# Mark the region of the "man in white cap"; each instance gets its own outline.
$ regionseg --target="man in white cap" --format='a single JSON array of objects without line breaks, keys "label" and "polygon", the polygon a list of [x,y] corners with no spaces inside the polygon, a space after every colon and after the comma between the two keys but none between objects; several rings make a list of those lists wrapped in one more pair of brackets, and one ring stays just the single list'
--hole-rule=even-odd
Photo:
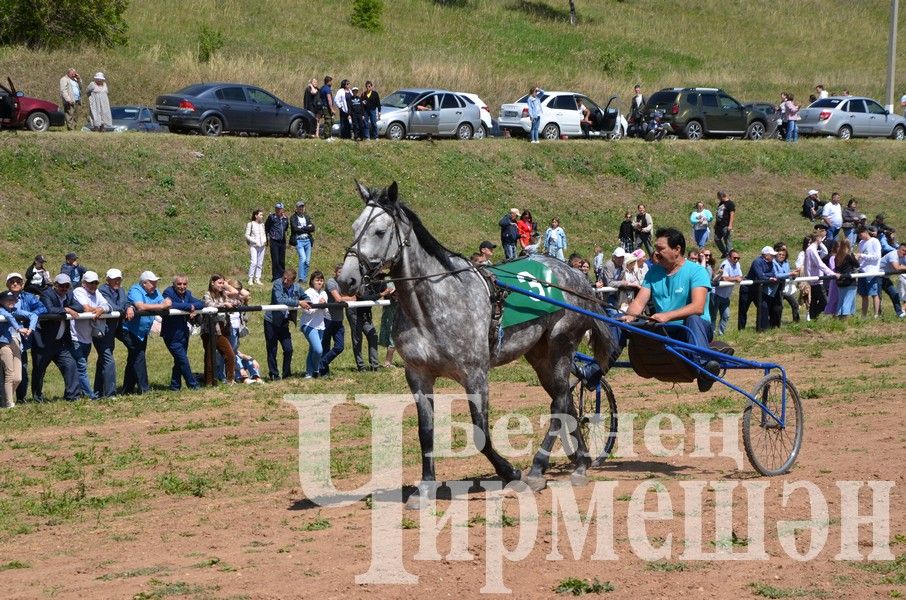
[{"label": "man in white cap", "polygon": [[809,189],[806,197],[803,201],[801,213],[803,217],[813,221],[820,215],[823,209],[823,204],[819,198],[819,191],[815,189]]},{"label": "man in white cap", "polygon": [[746,328],[747,320],[747,314],[750,304],[756,304],[757,316],[756,331],[767,330],[770,326],[770,301],[778,291],[777,279],[774,275],[773,260],[777,253],[770,245],[762,248],[760,256],[753,260],[745,278],[753,281],[762,282],[740,288],[738,312],[738,327],[740,331]]},{"label": "man in white cap", "polygon": [[93,339],[97,357],[94,384],[94,391],[101,397],[114,397],[117,392],[117,375],[114,354],[115,342],[117,338],[125,343],[125,333],[122,327],[123,320],[131,320],[134,316],[134,309],[129,303],[126,290],[122,286],[122,272],[116,268],[111,268],[106,272],[105,283],[97,289],[104,298],[112,311],[118,312],[121,316],[117,319],[108,319],[105,335]]},{"label": "man in white cap", "polygon": [[94,338],[101,337],[106,333],[107,321],[99,318],[104,314],[110,311],[110,306],[102,294],[98,291],[99,283],[99,275],[93,271],[86,271],[82,277],[82,285],[73,291],[73,296],[83,307],[83,312],[94,313],[94,320],[76,320],[70,322],[70,330],[73,342],[73,353],[76,361],[80,386],[82,394],[93,400],[99,398],[88,377],[88,358]]},{"label": "man in white cap", "polygon": [[[26,279],[19,273],[14,272],[7,275],[6,284],[7,290],[13,293],[16,297],[15,308],[39,315],[46,313],[46,308],[40,300],[38,295],[24,290]],[[29,385],[28,351],[33,348],[34,331],[27,336],[20,336],[22,347],[21,359],[22,363],[22,370],[21,381],[16,390],[16,402],[24,402]],[[36,355],[32,349],[33,357],[33,364],[37,363]]]},{"label": "man in white cap", "polygon": [[[136,392],[140,394],[147,392],[149,388],[145,353],[147,344],[147,338],[156,317],[152,314],[134,318],[123,323],[124,336],[123,341],[127,349],[127,359],[123,387],[123,393],[128,394]],[[163,312],[168,310],[173,302],[169,299],[164,297],[157,288],[158,277],[151,271],[143,271],[139,277],[139,281],[130,288],[127,298],[136,311],[144,311]]]},{"label": "man in white cap", "polygon": [[[617,287],[623,276],[623,272],[625,259],[627,253],[622,246],[618,246],[613,251],[610,259],[604,262],[596,282],[596,287]],[[614,304],[617,299],[618,292],[611,292],[605,296],[605,302],[609,304]]]},{"label": "man in white cap", "polygon": [[33,399],[37,402],[43,402],[43,381],[47,368],[52,362],[56,364],[63,376],[65,389],[64,398],[71,401],[78,400],[80,389],[76,362],[72,352],[72,342],[66,317],[76,318],[83,310],[82,305],[75,299],[71,290],[71,280],[68,275],[60,274],[55,277],[53,286],[41,295],[41,300],[45,307],[47,315],[56,315],[58,319],[40,322],[35,337],[37,355],[33,371],[31,384]]}]

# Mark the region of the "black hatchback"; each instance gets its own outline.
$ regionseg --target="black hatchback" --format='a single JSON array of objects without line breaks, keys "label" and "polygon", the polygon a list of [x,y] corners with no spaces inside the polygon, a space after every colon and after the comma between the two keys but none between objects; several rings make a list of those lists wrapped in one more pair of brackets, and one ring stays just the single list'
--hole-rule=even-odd
[{"label": "black hatchback", "polygon": [[271,135],[286,135],[297,137],[313,134],[316,129],[316,117],[309,111],[286,103],[267,91],[251,85],[231,83],[203,83],[188,86],[172,94],[158,96],[156,100],[155,117],[158,123],[169,128],[169,132],[180,133],[197,131],[206,136],[217,136],[225,132],[241,132]]}]

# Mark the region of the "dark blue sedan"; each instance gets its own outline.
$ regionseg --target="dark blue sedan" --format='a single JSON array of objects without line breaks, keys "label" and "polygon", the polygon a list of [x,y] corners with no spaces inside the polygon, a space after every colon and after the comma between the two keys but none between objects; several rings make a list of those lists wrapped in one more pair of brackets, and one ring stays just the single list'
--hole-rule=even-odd
[{"label": "dark blue sedan", "polygon": [[316,118],[310,111],[287,104],[272,94],[255,86],[233,83],[203,83],[188,86],[172,94],[158,96],[156,100],[155,115],[157,122],[168,128],[170,132],[181,133],[196,131],[207,136],[218,136],[225,132],[239,132],[272,135],[288,135],[294,137],[302,137],[313,134],[316,128]]}]

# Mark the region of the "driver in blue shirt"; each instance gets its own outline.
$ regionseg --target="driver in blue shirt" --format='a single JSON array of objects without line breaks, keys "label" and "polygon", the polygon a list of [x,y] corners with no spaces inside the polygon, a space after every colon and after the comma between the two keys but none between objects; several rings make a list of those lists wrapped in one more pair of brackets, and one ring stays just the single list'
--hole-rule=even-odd
[{"label": "driver in blue shirt", "polygon": [[[650,299],[656,308],[649,321],[671,325],[684,325],[686,329],[668,327],[667,332],[670,337],[707,349],[713,337],[713,329],[708,308],[710,291],[712,287],[707,271],[699,264],[685,259],[686,244],[683,234],[675,228],[663,228],[656,231],[652,265],[646,276],[639,291],[620,320],[633,323],[643,311]],[[709,391],[715,379],[699,374],[698,385],[700,392]],[[705,371],[716,375],[720,370],[719,362],[709,359],[701,365]],[[619,340],[621,348],[625,343],[625,333],[621,332]]]}]

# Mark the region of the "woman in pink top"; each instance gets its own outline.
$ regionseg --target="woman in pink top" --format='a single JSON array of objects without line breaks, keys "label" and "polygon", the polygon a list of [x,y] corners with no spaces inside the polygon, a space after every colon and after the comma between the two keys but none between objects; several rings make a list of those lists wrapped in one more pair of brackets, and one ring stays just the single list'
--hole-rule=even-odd
[{"label": "woman in pink top", "polygon": [[793,95],[785,92],[786,100],[781,106],[781,111],[787,123],[786,142],[794,142],[798,141],[798,129],[797,124],[801,117],[798,114],[800,107],[794,101]]}]

